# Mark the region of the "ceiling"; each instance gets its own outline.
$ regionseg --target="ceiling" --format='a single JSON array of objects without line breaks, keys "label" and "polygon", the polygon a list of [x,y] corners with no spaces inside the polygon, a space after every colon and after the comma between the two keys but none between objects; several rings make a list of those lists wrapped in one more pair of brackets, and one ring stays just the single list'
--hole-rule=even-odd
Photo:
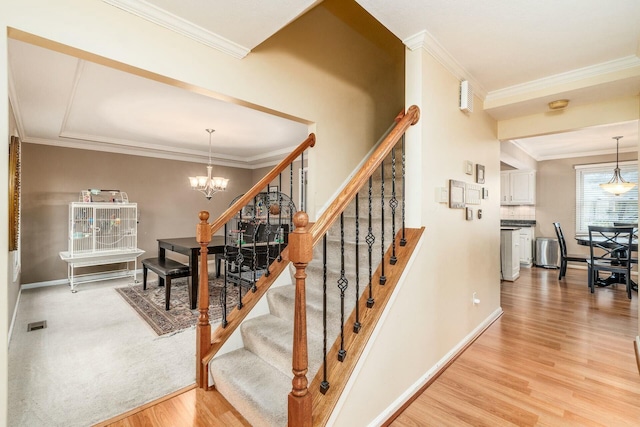
[{"label": "ceiling", "polygon": [[[476,94],[484,100],[485,110],[498,120],[548,111],[547,102],[562,98],[571,99],[570,107],[614,98],[640,94],[640,2],[636,0],[616,0],[615,5],[599,0],[581,0],[578,11],[576,1],[478,0],[355,0],[409,47],[421,45],[431,52],[457,76],[469,80]],[[309,125],[214,99],[15,40],[9,40],[10,99],[15,110],[23,141],[207,162],[208,128],[216,129],[212,139],[213,163],[239,167],[253,168],[271,164],[305,139]],[[322,0],[275,0],[256,2],[252,0],[194,0],[183,2],[168,0],[102,0],[107,3],[157,23],[240,59],[250,54],[251,50]],[[621,135],[621,151],[638,150],[638,122],[633,121],[614,125],[512,141],[537,160],[616,152],[612,136]]]}]

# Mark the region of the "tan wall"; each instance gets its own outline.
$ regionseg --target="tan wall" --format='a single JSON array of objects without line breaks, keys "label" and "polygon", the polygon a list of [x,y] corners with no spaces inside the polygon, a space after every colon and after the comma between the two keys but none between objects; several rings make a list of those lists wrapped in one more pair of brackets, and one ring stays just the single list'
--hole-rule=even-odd
[{"label": "tan wall", "polygon": [[[421,121],[407,133],[408,179],[409,193],[418,192],[417,197],[410,195],[407,201],[413,217],[417,210],[418,222],[426,227],[424,241],[417,254],[414,264],[409,267],[406,279],[389,308],[389,315],[371,343],[370,352],[364,356],[363,365],[336,415],[336,425],[369,425],[376,416],[416,383],[445,356],[500,307],[499,234],[499,145],[495,133],[495,121],[482,111],[481,102],[475,102],[475,112],[467,115],[458,109],[459,81],[423,49],[407,52],[407,105],[418,104],[421,109]],[[448,208],[446,204],[435,203],[435,188],[446,186],[450,178],[473,184],[473,177],[464,173],[464,160],[484,165],[490,198],[473,209],[482,208],[484,218],[466,222],[463,210]],[[380,369],[385,366],[393,370],[393,375],[380,375]],[[482,304],[473,306],[472,292],[476,292]]]},{"label": "tan wall", "polygon": [[[107,189],[118,189],[127,193],[129,201],[137,203],[139,212],[138,247],[146,251],[139,259],[157,256],[157,238],[194,236],[200,210],[208,210],[213,218],[223,212],[235,196],[246,191],[252,184],[250,170],[216,166],[216,172],[230,179],[228,191],[215,194],[209,202],[201,193],[190,189],[187,177],[205,172],[205,165],[193,163],[111,153],[107,153],[34,144],[23,144],[23,214],[22,256],[24,261],[22,280],[23,284],[67,278],[66,263],[60,259],[59,252],[68,250],[68,203],[77,201],[81,190],[90,188]],[[177,260],[182,258],[178,255],[172,254]]]},{"label": "tan wall", "polygon": [[[577,244],[575,239],[576,179],[575,165],[593,164],[611,162],[615,162],[615,155],[605,155],[543,161],[538,162],[538,170],[536,178],[536,237],[556,237],[552,222],[560,222],[566,240],[568,252],[588,255],[588,248]],[[620,161],[635,160],[639,157],[637,152],[631,153],[620,153]]]}]

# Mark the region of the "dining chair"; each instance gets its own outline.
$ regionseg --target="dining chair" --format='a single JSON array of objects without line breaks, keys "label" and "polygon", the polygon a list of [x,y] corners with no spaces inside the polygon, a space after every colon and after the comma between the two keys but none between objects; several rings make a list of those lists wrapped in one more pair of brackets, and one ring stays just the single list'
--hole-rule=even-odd
[{"label": "dining chair", "polygon": [[[633,239],[637,241],[638,235],[638,223],[636,222],[629,223],[627,222],[613,222],[614,227],[615,226],[625,226],[629,227],[629,226],[634,228],[634,234]],[[637,252],[633,252],[631,260],[632,264],[638,264],[638,261]],[[632,282],[632,290],[637,291],[638,289],[638,285],[633,280]]]},{"label": "dining chair", "polygon": [[627,294],[628,298],[631,299],[631,268],[632,264],[631,251],[634,229],[633,227],[599,226],[589,226],[590,257],[587,262],[588,266],[588,281],[590,292],[593,293],[595,286],[599,279],[599,271],[605,271],[613,274],[624,274]]},{"label": "dining chair", "polygon": [[567,265],[568,262],[587,262],[588,256],[584,255],[577,255],[567,253],[567,248],[563,233],[559,222],[555,222],[553,223],[558,240],[560,248],[560,269],[559,273],[558,280],[560,280],[566,275]]}]

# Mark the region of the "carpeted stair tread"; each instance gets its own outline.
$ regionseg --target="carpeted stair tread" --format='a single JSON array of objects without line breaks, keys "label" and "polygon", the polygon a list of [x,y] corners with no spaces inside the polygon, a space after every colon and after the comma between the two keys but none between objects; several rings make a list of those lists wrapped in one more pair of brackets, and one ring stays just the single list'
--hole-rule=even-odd
[{"label": "carpeted stair tread", "polygon": [[[293,316],[294,314],[293,305],[295,298],[295,288],[292,286],[281,286],[270,291],[267,296],[271,313],[274,315],[282,318],[289,322],[293,322]],[[322,293],[310,292],[306,292],[307,322],[307,329],[315,334],[322,334],[324,318],[323,313],[323,298]],[[327,295],[327,314],[326,318],[328,343],[331,345],[339,333],[341,324],[341,303],[339,292],[335,292]],[[353,292],[345,293],[345,320],[355,307],[355,295]]]},{"label": "carpeted stair tread", "polygon": [[[293,379],[291,358],[282,357],[283,354],[291,355],[293,346],[293,322],[268,314],[245,321],[241,328],[244,347],[277,368],[284,374]],[[309,373],[315,373],[319,368],[322,358],[322,336],[314,333],[307,327],[309,369]]]},{"label": "carpeted stair tread", "polygon": [[[326,329],[328,346],[332,345],[340,333],[342,318],[346,321],[353,311],[358,298],[368,291],[369,269],[375,274],[382,257],[382,246],[387,250],[393,239],[393,232],[400,233],[402,222],[401,144],[395,146],[396,158],[395,197],[398,203],[395,213],[395,226],[391,226],[392,172],[390,155],[385,159],[384,178],[384,199],[382,196],[382,175],[378,169],[373,175],[371,193],[371,225],[375,238],[372,247],[372,259],[369,267],[369,247],[366,241],[369,223],[369,190],[366,184],[358,194],[358,297],[356,293],[356,238],[356,204],[354,199],[346,208],[343,215],[344,230],[340,228],[340,217],[332,224],[327,233],[327,249],[326,272],[322,257],[323,250],[321,241],[314,249],[312,261],[307,265],[306,292],[307,329],[309,368],[307,376],[310,382],[321,366],[323,354],[324,304],[323,277],[326,273]],[[210,369],[217,388],[238,411],[254,426],[273,425],[285,426],[287,422],[287,396],[291,389],[294,303],[295,299],[295,285],[272,287],[266,294],[270,313],[247,320],[240,326],[244,347],[214,359]],[[344,251],[344,274],[348,282],[344,297],[344,313],[341,313],[342,300],[338,282],[341,277],[342,261],[342,251]],[[382,226],[381,216],[384,203],[384,243],[380,235]],[[294,283],[295,268],[290,264],[289,272]],[[344,329],[352,329],[353,325],[344,324]],[[339,241],[344,237],[344,248]]]},{"label": "carpeted stair tread", "polygon": [[216,388],[247,420],[253,427],[274,426],[282,427],[287,425],[287,396],[292,387],[290,378],[273,366],[246,349],[242,348],[214,358],[210,364],[210,369]]}]

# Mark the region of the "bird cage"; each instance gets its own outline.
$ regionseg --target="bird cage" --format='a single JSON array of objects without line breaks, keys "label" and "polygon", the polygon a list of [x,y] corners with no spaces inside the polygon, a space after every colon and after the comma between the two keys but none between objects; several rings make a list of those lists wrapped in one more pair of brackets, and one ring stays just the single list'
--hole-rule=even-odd
[{"label": "bird cage", "polygon": [[[137,268],[137,257],[145,252],[137,248],[137,204],[107,201],[95,202],[86,202],[82,201],[69,203],[68,242],[68,250],[60,253],[60,257],[68,263],[68,273],[71,290],[75,292],[76,269],[98,265],[113,264],[126,264],[125,274],[132,274],[135,281],[135,272]],[[103,195],[114,200],[128,200],[123,192],[102,191],[91,196]],[[104,279],[104,274],[83,281],[99,280]],[[133,271],[129,270],[129,262],[135,263]],[[81,199],[86,196],[85,192],[81,192]]]}]

